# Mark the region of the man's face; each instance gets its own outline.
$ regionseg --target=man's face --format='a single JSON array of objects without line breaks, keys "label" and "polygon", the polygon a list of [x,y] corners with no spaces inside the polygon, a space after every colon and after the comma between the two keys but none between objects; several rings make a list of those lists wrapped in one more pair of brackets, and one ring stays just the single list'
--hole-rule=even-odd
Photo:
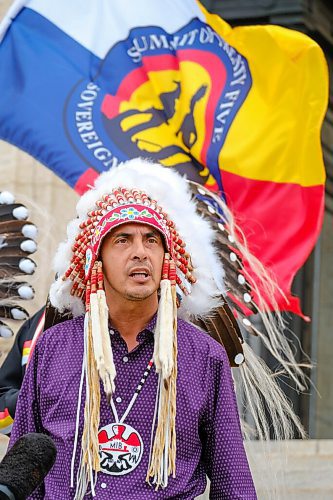
[{"label": "man's face", "polygon": [[140,301],[146,299],[156,293],[160,284],[164,254],[165,253],[163,244],[162,237],[158,231],[148,225],[139,223],[126,223],[112,230],[105,238],[102,244],[101,251],[101,258],[103,265],[103,269],[105,289],[108,294],[121,296],[123,298],[133,301]]}]

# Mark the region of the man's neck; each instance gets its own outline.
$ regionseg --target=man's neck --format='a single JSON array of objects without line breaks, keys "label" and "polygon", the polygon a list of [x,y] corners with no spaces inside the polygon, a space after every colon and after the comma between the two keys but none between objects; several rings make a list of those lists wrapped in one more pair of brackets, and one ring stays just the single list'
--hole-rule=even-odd
[{"label": "man's neck", "polygon": [[108,305],[110,318],[111,318],[112,325],[120,334],[125,341],[129,352],[135,348],[137,344],[137,334],[144,329],[153,317],[157,310],[158,304],[157,300],[152,300],[147,302],[145,301],[140,302],[130,301],[120,304],[111,301]]}]

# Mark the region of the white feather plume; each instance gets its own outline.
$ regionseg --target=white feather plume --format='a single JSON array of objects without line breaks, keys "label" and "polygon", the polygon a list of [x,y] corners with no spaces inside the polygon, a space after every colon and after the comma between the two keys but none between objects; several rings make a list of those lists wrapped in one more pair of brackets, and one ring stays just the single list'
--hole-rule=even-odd
[{"label": "white feather plume", "polygon": [[[95,187],[82,196],[77,205],[77,213],[78,217],[69,224],[67,241],[60,245],[54,262],[56,272],[62,276],[69,265],[71,256],[71,249],[80,223],[87,218],[87,212],[95,207],[95,202],[114,188],[121,186],[129,189],[136,188],[145,192],[158,203],[174,222],[181,237],[186,243],[186,250],[190,253],[194,267],[194,274],[197,279],[196,284],[192,287],[191,294],[183,297],[179,313],[181,317],[203,316],[209,313],[211,309],[219,305],[219,296],[225,291],[223,282],[224,274],[221,262],[217,256],[213,245],[214,237],[214,232],[206,220],[196,213],[196,204],[192,201],[190,191],[186,179],[173,170],[143,159],[138,158],[129,161],[101,174],[95,182]],[[79,299],[70,296],[67,282],[62,280],[52,292],[50,297],[53,305],[63,310],[69,306],[73,310],[74,303]]]}]

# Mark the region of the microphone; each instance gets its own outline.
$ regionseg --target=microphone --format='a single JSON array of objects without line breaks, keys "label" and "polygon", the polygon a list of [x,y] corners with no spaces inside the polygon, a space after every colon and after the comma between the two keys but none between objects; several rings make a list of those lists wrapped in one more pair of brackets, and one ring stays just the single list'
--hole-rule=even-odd
[{"label": "microphone", "polygon": [[49,436],[39,433],[28,433],[21,437],[6,454],[0,465],[0,500],[25,500],[43,481],[55,462],[57,451],[54,442]]}]

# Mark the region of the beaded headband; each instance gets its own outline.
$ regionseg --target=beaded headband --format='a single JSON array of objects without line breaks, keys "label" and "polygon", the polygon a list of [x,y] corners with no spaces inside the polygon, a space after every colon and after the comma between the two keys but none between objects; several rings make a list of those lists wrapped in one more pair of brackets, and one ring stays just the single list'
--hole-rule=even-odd
[{"label": "beaded headband", "polygon": [[192,285],[196,280],[192,273],[193,269],[190,256],[185,249],[186,245],[175,228],[175,224],[155,201],[148,197],[145,192],[134,189],[127,189],[118,187],[95,202],[96,208],[88,212],[87,219],[80,224],[80,231],[72,248],[73,253],[69,267],[66,272],[63,279],[69,279],[73,281],[71,295],[83,298],[98,256],[103,238],[113,229],[119,225],[132,222],[137,223],[147,224],[158,230],[164,237],[168,251],[175,265],[181,273],[176,274],[175,281],[185,295],[189,293],[188,289],[183,282],[185,278]]}]

